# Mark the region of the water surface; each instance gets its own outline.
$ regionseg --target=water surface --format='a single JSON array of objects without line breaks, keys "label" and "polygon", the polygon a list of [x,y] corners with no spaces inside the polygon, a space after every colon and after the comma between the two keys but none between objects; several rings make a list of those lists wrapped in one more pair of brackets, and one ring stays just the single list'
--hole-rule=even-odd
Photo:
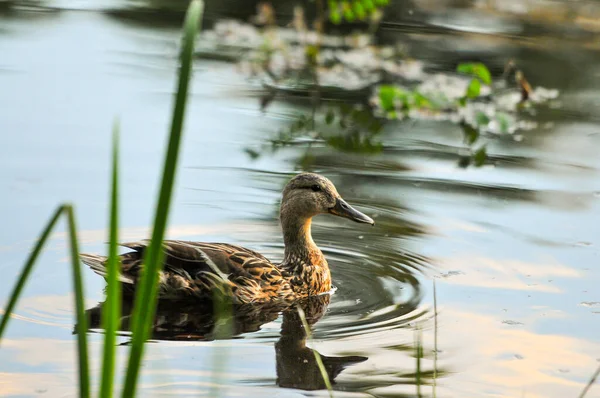
[{"label": "water surface", "polygon": [[[376,155],[349,154],[318,143],[310,146],[310,165],[306,164],[307,145],[294,145],[253,159],[245,149],[258,147],[291,124],[297,115],[310,112],[310,103],[302,99],[275,101],[262,113],[257,94],[262,87],[246,79],[233,64],[203,60],[196,62],[169,238],[229,242],[253,248],[278,261],[284,252],[277,220],[278,195],[289,177],[306,166],[331,178],[347,201],[377,220],[373,228],[326,216],[315,219],[314,238],[328,256],[336,289],[325,316],[315,324],[312,348],[327,356],[368,358],[351,364],[336,377],[336,396],[433,396],[433,373],[437,396],[542,397],[577,396],[600,361],[600,272],[597,266],[600,240],[599,117],[596,98],[600,87],[597,52],[588,43],[534,29],[519,20],[488,19],[490,32],[477,27],[482,19],[451,16],[472,16],[465,9],[445,14],[418,12],[413,25],[383,24],[381,36],[410,43],[411,55],[443,71],[463,59],[482,59],[497,76],[511,57],[526,71],[531,84],[560,89],[560,107],[540,109],[535,116],[539,127],[521,133],[523,139],[493,138],[487,146],[495,164],[465,169],[456,166],[463,133],[449,121],[387,122],[382,133],[383,151]],[[0,293],[4,301],[37,234],[54,208],[62,201],[75,202],[84,252],[105,251],[111,124],[118,117],[122,127],[122,241],[148,237],[175,81],[178,34],[177,24],[138,24],[81,5],[84,10],[18,11],[0,16],[0,130],[5,143],[0,148],[0,192],[3,226],[0,230]],[[64,233],[57,233],[35,269],[0,350],[0,393],[4,396],[72,396],[77,381],[73,327],[72,293]],[[157,341],[148,345],[141,385],[143,396],[208,395],[211,386],[218,383],[224,396],[301,396],[308,393],[300,389],[281,388],[281,373],[282,316],[254,331],[226,341]],[[88,308],[103,300],[104,280],[86,270],[85,279]],[[422,334],[424,353],[420,366],[425,386],[416,387],[415,339]],[[102,334],[90,333],[95,371]],[[218,379],[213,378],[214,357],[226,358]],[[319,388],[315,375],[307,377],[304,388]],[[127,335],[118,350],[122,361],[127,355]],[[436,287],[437,317],[434,310],[433,283]],[[597,386],[587,396],[600,396]]]}]

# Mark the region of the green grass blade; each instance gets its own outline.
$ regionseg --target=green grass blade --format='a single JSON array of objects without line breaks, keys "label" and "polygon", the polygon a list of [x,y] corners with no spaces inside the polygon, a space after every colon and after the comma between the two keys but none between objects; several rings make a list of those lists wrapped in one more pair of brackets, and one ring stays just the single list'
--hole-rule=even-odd
[{"label": "green grass blade", "polygon": [[437,371],[438,349],[438,317],[437,300],[437,296],[435,279],[433,279],[433,292],[434,314],[434,360],[433,367],[434,365],[433,374],[433,384],[432,388],[433,398],[436,398],[437,394],[437,378],[438,376]]},{"label": "green grass blade", "polygon": [[194,45],[203,9],[203,2],[195,0],[189,5],[184,26],[183,44],[180,58],[181,64],[179,75],[179,80],[167,152],[162,177],[159,199],[157,205],[151,242],[146,252],[144,263],[145,268],[141,278],[135,300],[132,329],[133,333],[130,354],[122,397],[130,398],[135,394],[144,345],[149,335],[156,308],[158,279],[163,257],[162,243],[165,233],[173,188],[188,93],[188,86],[191,73]]},{"label": "green grass blade", "polygon": [[422,337],[422,333],[421,326],[417,325],[415,332],[415,353],[416,361],[415,382],[417,391],[417,397],[422,397],[421,391],[422,379],[422,371],[421,360],[423,356]]},{"label": "green grass blade", "polygon": [[[330,380],[323,362],[319,353],[314,349],[312,351],[313,353],[322,378],[325,384],[329,394],[330,398],[334,398],[333,389]],[[304,328],[307,340],[311,340],[312,338],[309,325],[306,319],[305,314],[301,307],[297,305],[298,314]]]},{"label": "green grass blade", "polygon": [[75,301],[77,325],[78,359],[79,365],[79,387],[80,397],[85,398],[90,397],[90,385],[87,344],[87,319],[85,313],[85,298],[82,281],[81,262],[79,256],[79,249],[73,205],[65,205],[64,208],[68,221],[69,236],[70,240],[71,259],[75,297]]},{"label": "green grass blade", "polygon": [[584,398],[587,393],[588,393],[592,386],[596,381],[600,375],[600,366],[599,366],[588,383],[587,384],[579,396],[579,398]]},{"label": "green grass blade", "polygon": [[102,374],[99,397],[108,398],[113,396],[114,389],[113,385],[114,381],[116,348],[116,336],[119,325],[121,306],[121,286],[118,278],[119,274],[118,241],[118,198],[119,194],[118,187],[119,153],[119,128],[116,122],[113,129],[112,168],[111,190],[110,203],[111,203],[110,212],[109,253],[107,267],[107,288],[106,292],[107,296],[106,301],[102,315],[102,322],[105,333]]},{"label": "green grass blade", "polygon": [[[213,333],[214,340],[229,338],[233,335],[233,314],[232,291],[228,284],[224,283],[219,287],[214,287],[213,292],[214,324]],[[212,357],[212,368],[211,387],[208,396],[214,398],[221,397],[224,393],[221,387],[223,383],[223,372],[225,368],[228,355],[229,347],[224,347],[224,350],[214,350]],[[217,270],[216,265],[212,264]],[[223,277],[227,280],[225,274]]]},{"label": "green grass blade", "polygon": [[42,233],[37,243],[30,254],[27,260],[15,287],[11,293],[9,301],[2,318],[0,322],[0,345],[2,337],[11,315],[27,280],[39,255],[41,252],[51,232],[63,211],[64,207],[60,206],[52,216]]}]

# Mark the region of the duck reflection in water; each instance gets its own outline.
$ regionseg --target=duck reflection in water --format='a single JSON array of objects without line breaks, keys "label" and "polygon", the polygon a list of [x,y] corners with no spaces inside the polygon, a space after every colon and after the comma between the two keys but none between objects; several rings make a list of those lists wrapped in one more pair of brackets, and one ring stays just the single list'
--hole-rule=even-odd
[{"label": "duck reflection in water", "polygon": [[[274,321],[282,314],[283,318],[281,336],[275,344],[276,357],[277,385],[281,387],[308,390],[318,390],[326,387],[315,358],[313,350],[306,346],[306,334],[296,306],[272,303],[234,305],[230,314],[220,315],[230,319],[231,326],[230,335],[223,335],[216,330],[216,319],[213,303],[209,301],[179,302],[159,300],[151,335],[153,340],[203,341],[234,337],[246,333],[258,331],[262,325]],[[304,312],[308,325],[312,327],[325,314],[331,295],[325,294],[304,299],[297,303]],[[365,361],[367,357],[357,356],[332,357],[320,355],[332,385],[336,377],[348,366]],[[133,309],[133,299],[128,295],[124,295],[122,303],[122,315],[119,330],[125,332],[130,331],[130,322]],[[87,310],[89,329],[100,329],[104,302],[96,306]]]}]

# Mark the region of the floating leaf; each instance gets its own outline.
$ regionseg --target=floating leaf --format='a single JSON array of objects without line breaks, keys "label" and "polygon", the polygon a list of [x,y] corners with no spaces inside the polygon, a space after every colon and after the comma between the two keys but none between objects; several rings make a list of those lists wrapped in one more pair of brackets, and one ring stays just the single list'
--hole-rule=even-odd
[{"label": "floating leaf", "polygon": [[466,96],[469,98],[474,98],[478,97],[480,93],[481,85],[480,81],[477,79],[472,79],[467,88]]},{"label": "floating leaf", "polygon": [[485,162],[487,158],[486,146],[482,146],[481,148],[476,151],[473,155],[473,161],[475,166],[478,167],[482,166]]}]

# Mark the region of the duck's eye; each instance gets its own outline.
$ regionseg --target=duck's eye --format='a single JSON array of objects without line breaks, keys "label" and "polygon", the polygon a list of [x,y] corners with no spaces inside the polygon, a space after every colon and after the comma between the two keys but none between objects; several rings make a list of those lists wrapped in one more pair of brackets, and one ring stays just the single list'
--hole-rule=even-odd
[{"label": "duck's eye", "polygon": [[312,186],[311,189],[315,192],[321,191],[321,187],[318,185],[316,184]]}]

